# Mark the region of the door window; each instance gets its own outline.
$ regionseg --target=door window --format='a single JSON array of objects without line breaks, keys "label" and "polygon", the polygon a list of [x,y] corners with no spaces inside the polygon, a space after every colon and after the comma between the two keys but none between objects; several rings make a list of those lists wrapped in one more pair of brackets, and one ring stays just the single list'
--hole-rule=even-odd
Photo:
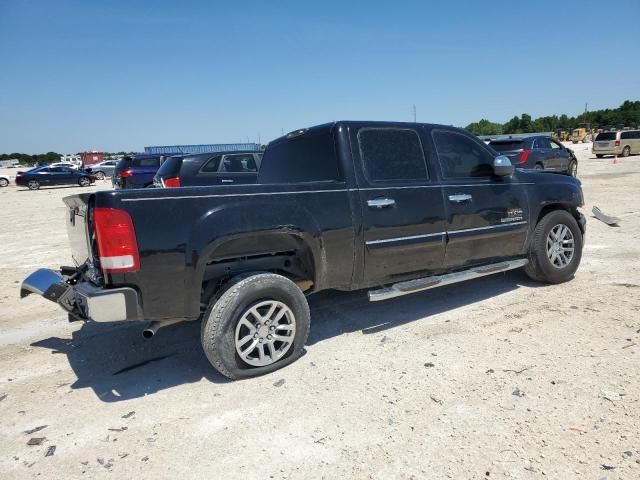
[{"label": "door window", "polygon": [[483,145],[471,138],[457,132],[437,130],[433,132],[434,141],[443,172],[444,178],[456,178],[489,177],[493,175],[493,156]]},{"label": "door window", "polygon": [[228,155],[224,157],[222,168],[222,171],[229,173],[243,173],[256,172],[257,170],[255,160],[252,154],[243,154],[241,155]]},{"label": "door window", "polygon": [[213,157],[202,167],[201,172],[212,173],[214,173],[218,171],[219,164],[221,159],[220,155]]},{"label": "door window", "polygon": [[358,141],[366,175],[371,182],[409,180],[423,180],[428,178],[425,159],[419,136],[414,130],[385,128],[386,129],[363,129],[358,132]]},{"label": "door window", "polygon": [[552,148],[551,144],[548,138],[537,138],[535,141],[535,148],[540,149],[548,149]]},{"label": "door window", "polygon": [[553,149],[562,149],[563,147],[554,141],[550,141],[550,147]]}]

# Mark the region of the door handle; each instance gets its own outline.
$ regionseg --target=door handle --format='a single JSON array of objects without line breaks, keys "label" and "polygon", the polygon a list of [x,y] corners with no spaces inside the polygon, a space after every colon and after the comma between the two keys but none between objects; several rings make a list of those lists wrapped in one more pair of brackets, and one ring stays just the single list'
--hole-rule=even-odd
[{"label": "door handle", "polygon": [[379,208],[384,208],[389,207],[395,205],[395,200],[387,198],[378,198],[376,199],[372,199],[367,201],[367,205],[370,207]]},{"label": "door handle", "polygon": [[234,181],[235,180],[229,179],[221,179],[221,183],[233,183]]},{"label": "door handle", "polygon": [[453,203],[461,203],[465,202],[470,201],[472,200],[472,196],[468,194],[453,194],[455,195],[450,195],[448,196],[448,200]]}]

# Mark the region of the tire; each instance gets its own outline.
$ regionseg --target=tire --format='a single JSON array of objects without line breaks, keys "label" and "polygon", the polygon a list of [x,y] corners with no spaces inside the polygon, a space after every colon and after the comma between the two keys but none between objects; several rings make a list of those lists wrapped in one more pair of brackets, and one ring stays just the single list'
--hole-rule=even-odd
[{"label": "tire", "polygon": [[602,154],[596,154],[596,157],[598,158],[602,158],[605,156]]},{"label": "tire", "polygon": [[8,180],[4,178],[0,178],[0,187],[7,187],[9,185],[9,181]]},{"label": "tire", "polygon": [[[203,317],[201,329],[201,340],[204,351],[211,365],[223,375],[231,379],[248,378],[272,372],[289,364],[296,360],[303,354],[310,327],[310,316],[308,304],[302,291],[290,280],[280,275],[268,273],[259,273],[239,276],[230,281],[220,295],[213,299]],[[278,338],[291,338],[291,342],[283,342],[272,338],[270,331]],[[271,324],[267,321],[269,311],[273,312],[270,318],[276,322]],[[242,339],[250,344],[244,351]],[[261,320],[250,312],[255,308]],[[275,361],[271,360],[273,352],[278,357]],[[284,336],[279,336],[275,331],[279,331]],[[258,354],[261,349],[265,357]]]},{"label": "tire", "polygon": [[36,180],[31,180],[29,181],[28,181],[27,185],[30,191],[31,190],[38,190],[40,187],[40,183]]},{"label": "tire", "polygon": [[537,162],[534,166],[534,169],[539,170],[544,170],[544,166],[542,164],[538,163]]},{"label": "tire", "polygon": [[95,173],[95,176],[97,180],[104,180],[105,178],[105,173],[101,171],[99,171]]},{"label": "tire", "polygon": [[575,160],[571,160],[568,166],[568,170],[567,171],[568,175],[570,175],[574,177],[577,177],[577,163]]},{"label": "tire", "polygon": [[[564,210],[554,210],[545,215],[536,225],[529,248],[528,257],[529,262],[525,267],[526,274],[533,280],[553,284],[562,283],[572,279],[580,263],[583,244],[583,236],[575,218],[568,212]],[[568,262],[564,265],[558,265],[564,263],[560,256],[556,256],[557,264],[550,257],[554,252],[548,252],[548,240],[553,238],[550,232],[558,232],[558,227],[565,227],[569,230],[573,244],[573,251]],[[562,247],[570,247],[571,243],[561,242]],[[549,248],[554,248],[552,243]],[[569,238],[568,233],[565,238]]]},{"label": "tire", "polygon": [[80,177],[80,178],[78,181],[79,186],[84,187],[86,187],[90,185],[91,184],[91,180],[87,177]]},{"label": "tire", "polygon": [[629,146],[625,146],[622,151],[622,157],[628,157],[630,154],[630,148]]}]

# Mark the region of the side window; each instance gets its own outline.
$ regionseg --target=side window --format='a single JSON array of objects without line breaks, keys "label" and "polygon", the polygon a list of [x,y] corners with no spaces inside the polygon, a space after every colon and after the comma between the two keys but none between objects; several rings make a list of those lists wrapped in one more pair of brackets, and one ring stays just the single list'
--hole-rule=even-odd
[{"label": "side window", "polygon": [[222,171],[226,172],[237,173],[241,173],[256,172],[257,170],[254,158],[252,154],[242,154],[240,155],[226,155],[224,158]]},{"label": "side window", "polygon": [[374,128],[372,129],[361,129],[358,133],[358,141],[364,165],[364,169],[369,180],[374,182],[379,181],[414,180],[427,179],[428,177],[423,149],[418,134],[412,129]]},{"label": "side window", "polygon": [[550,147],[553,149],[562,149],[562,148],[559,144],[554,141],[550,141]]},{"label": "side window", "polygon": [[221,158],[221,156],[216,156],[207,161],[207,162],[201,170],[202,172],[211,173],[217,172]]},{"label": "side window", "polygon": [[437,130],[433,132],[434,141],[443,172],[444,177],[451,178],[488,177],[493,176],[493,156],[477,142],[465,135],[456,132]]},{"label": "side window", "polygon": [[49,167],[49,168],[45,170],[48,171],[50,173],[60,173],[62,172],[62,168],[60,167]]},{"label": "side window", "polygon": [[549,139],[545,138],[536,138],[535,141],[535,148],[542,149],[547,149],[552,148]]},{"label": "side window", "polygon": [[620,138],[622,139],[626,139],[631,138],[630,132],[622,132]]}]

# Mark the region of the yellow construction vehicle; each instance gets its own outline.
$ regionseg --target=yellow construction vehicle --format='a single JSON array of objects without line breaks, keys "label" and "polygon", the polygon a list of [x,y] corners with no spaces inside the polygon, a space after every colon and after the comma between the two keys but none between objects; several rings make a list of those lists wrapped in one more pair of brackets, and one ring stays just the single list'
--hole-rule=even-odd
[{"label": "yellow construction vehicle", "polygon": [[590,131],[585,128],[579,127],[581,128],[578,128],[574,129],[570,137],[570,140],[575,144],[580,143],[578,142],[587,143],[589,140],[588,136],[590,132]]}]

